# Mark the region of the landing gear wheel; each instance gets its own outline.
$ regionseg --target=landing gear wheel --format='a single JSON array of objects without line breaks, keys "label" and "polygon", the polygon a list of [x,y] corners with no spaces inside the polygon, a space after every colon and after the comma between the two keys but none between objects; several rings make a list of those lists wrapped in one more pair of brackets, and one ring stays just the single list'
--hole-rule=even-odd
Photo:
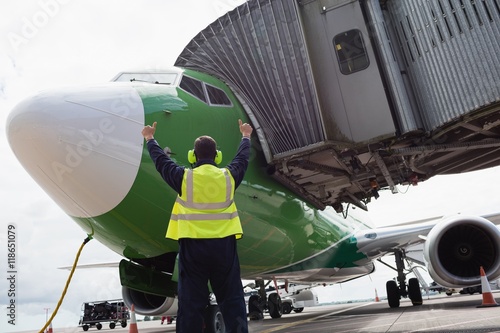
[{"label": "landing gear wheel", "polygon": [[260,303],[260,299],[258,295],[253,295],[249,297],[248,306],[248,316],[250,320],[259,320],[263,319],[263,309]]},{"label": "landing gear wheel", "polygon": [[417,278],[411,278],[410,280],[409,278],[408,291],[408,295],[413,305],[416,306],[422,305],[423,301],[422,299],[422,295],[420,290],[420,286]]},{"label": "landing gear wheel", "polygon": [[396,308],[400,306],[400,298],[399,289],[397,285],[396,281],[391,280],[386,282],[386,287],[388,303],[391,308]]},{"label": "landing gear wheel", "polygon": [[276,293],[271,293],[268,298],[268,307],[271,318],[280,318],[282,315],[282,304],[281,297]]},{"label": "landing gear wheel", "polygon": [[114,329],[116,325],[116,324],[112,322],[112,323],[109,324],[109,328],[112,329]]},{"label": "landing gear wheel", "polygon": [[292,305],[291,307],[290,303],[286,302],[282,302],[282,314],[287,314],[291,313],[292,309]]},{"label": "landing gear wheel", "polygon": [[221,311],[217,305],[209,305],[205,310],[204,315],[205,329],[204,333],[224,333],[226,330]]},{"label": "landing gear wheel", "polygon": [[301,313],[304,309],[304,307],[300,308],[296,308],[292,310],[297,313]]}]

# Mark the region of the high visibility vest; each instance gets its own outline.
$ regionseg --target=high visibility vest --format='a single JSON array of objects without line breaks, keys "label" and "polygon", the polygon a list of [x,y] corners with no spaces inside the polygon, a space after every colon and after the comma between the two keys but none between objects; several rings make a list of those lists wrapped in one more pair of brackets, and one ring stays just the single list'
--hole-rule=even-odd
[{"label": "high visibility vest", "polygon": [[227,237],[233,235],[238,239],[242,237],[243,232],[234,199],[235,182],[228,169],[220,169],[210,164],[205,164],[193,169],[185,169],[181,190],[182,195],[178,196],[174,205],[166,234],[166,238],[177,240],[181,238],[197,238],[202,239]]}]

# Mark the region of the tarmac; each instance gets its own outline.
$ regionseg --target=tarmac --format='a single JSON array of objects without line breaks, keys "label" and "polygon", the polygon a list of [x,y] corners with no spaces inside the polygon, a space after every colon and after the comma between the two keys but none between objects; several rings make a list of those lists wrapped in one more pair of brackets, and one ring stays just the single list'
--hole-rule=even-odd
[{"label": "tarmac", "polygon": [[[456,294],[449,296],[441,295],[425,298],[422,306],[414,306],[407,300],[402,300],[400,308],[389,308],[387,301],[328,305],[305,308],[303,312],[284,315],[278,319],[272,319],[266,314],[264,320],[249,322],[249,333],[307,333],[311,332],[318,333],[397,332],[451,332],[455,333],[486,332],[500,332],[500,307],[490,307],[478,308],[483,302],[482,294],[464,295]],[[175,332],[175,320],[171,325],[165,322],[162,326],[160,321],[137,322],[138,333]],[[122,333],[129,332],[129,327],[110,329],[106,325],[98,332],[107,333]],[[76,333],[83,332],[82,327],[60,329],[54,328],[53,333]],[[500,304],[500,292],[492,292],[496,302]],[[94,327],[86,332],[94,333],[99,331]]]}]

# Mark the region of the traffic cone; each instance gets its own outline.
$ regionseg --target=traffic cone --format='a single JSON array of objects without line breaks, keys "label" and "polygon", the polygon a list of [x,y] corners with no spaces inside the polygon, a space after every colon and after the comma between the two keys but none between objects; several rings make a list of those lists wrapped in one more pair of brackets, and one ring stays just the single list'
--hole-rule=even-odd
[{"label": "traffic cone", "polygon": [[129,333],[138,333],[138,329],[136,319],[135,312],[135,308],[133,303],[131,306],[130,320]]},{"label": "traffic cone", "polygon": [[493,307],[498,306],[492,294],[490,285],[486,277],[485,272],[482,266],[480,266],[481,283],[482,293],[482,304],[476,307],[479,307],[477,308],[486,307]]},{"label": "traffic cone", "polygon": [[379,295],[378,297],[377,289],[375,289],[375,302],[380,302]]},{"label": "traffic cone", "polygon": [[50,322],[48,330],[48,333],[53,333],[52,322]]}]

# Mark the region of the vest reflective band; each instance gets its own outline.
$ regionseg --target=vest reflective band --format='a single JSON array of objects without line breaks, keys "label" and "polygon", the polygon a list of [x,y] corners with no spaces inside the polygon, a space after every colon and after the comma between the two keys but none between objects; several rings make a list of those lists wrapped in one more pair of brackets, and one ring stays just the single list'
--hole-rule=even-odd
[{"label": "vest reflective band", "polygon": [[237,210],[234,201],[234,191],[235,187],[234,180],[227,169],[220,169],[210,164],[206,164],[193,169],[185,169],[181,190],[183,195],[178,196],[174,205],[170,219],[166,237],[176,240],[183,238],[222,238],[233,235],[238,239],[242,237],[242,229]]}]

